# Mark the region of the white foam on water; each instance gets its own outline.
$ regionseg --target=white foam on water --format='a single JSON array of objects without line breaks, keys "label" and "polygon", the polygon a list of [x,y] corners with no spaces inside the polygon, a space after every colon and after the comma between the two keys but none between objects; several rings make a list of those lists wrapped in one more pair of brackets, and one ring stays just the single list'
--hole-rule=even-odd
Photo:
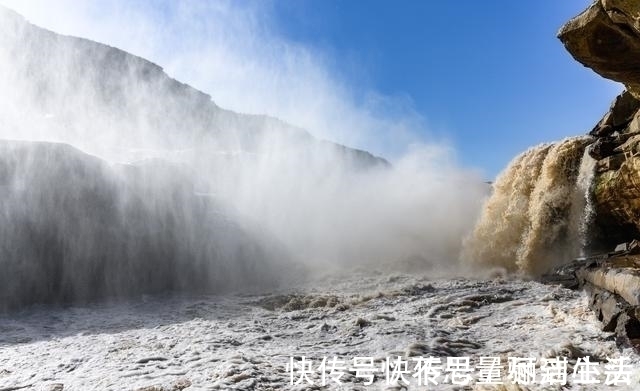
[{"label": "white foam on water", "polygon": [[[415,275],[394,274],[390,276],[366,274],[326,278],[312,286],[290,288],[265,296],[197,296],[151,297],[119,304],[100,304],[62,309],[42,308],[25,311],[17,316],[0,316],[0,389],[27,386],[37,390],[49,390],[52,384],[62,383],[65,390],[135,390],[143,387],[163,386],[167,389],[186,380],[192,385],[188,390],[305,389],[289,385],[290,376],[285,367],[291,356],[304,356],[318,365],[324,356],[350,361],[357,356],[374,358],[379,366],[386,358],[439,357],[469,356],[476,364],[479,357],[497,356],[502,358],[504,380],[509,383],[506,377],[508,357],[533,357],[540,363],[542,358],[568,357],[568,390],[583,390],[571,376],[577,358],[588,356],[604,366],[607,357],[628,357],[633,369],[632,386],[616,386],[615,390],[634,390],[640,380],[640,357],[628,350],[619,351],[609,333],[601,332],[599,323],[587,306],[587,299],[582,293],[529,281],[511,280],[436,279]],[[330,382],[326,389],[337,390],[356,386],[371,390],[392,389],[381,373],[372,386],[365,387],[351,374],[345,374],[342,385]],[[588,390],[611,390],[613,386],[591,385]],[[321,373],[315,372],[310,378],[319,385]],[[421,390],[413,377],[409,390]],[[435,389],[454,390],[451,384],[442,384]],[[529,389],[541,389],[538,384]]]}]

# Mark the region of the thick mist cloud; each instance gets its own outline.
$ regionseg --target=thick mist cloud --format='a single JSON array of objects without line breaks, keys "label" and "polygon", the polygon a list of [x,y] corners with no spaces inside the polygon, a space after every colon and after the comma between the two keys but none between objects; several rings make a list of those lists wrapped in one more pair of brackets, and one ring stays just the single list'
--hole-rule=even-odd
[{"label": "thick mist cloud", "polygon": [[[279,37],[267,3],[253,3],[241,8],[237,2],[174,2],[145,4],[130,2],[14,2],[1,0],[34,23],[62,33],[81,36],[118,47],[159,64],[176,80],[169,79],[159,67],[120,51],[80,39],[61,37],[22,25],[12,30],[10,17],[0,38],[0,78],[6,87],[0,95],[0,134],[1,138],[61,142],[102,159],[116,170],[107,174],[108,206],[121,211],[135,197],[137,211],[118,220],[108,240],[122,246],[128,268],[115,268],[115,278],[139,285],[134,272],[122,279],[117,270],[136,270],[143,276],[162,262],[161,282],[153,285],[151,291],[189,286],[189,275],[210,276],[198,282],[199,290],[224,278],[238,289],[253,285],[264,276],[283,276],[295,268],[290,263],[323,269],[361,267],[455,269],[463,238],[471,231],[489,188],[475,171],[458,166],[454,150],[442,142],[427,140],[426,121],[412,109],[410,99],[384,96],[353,85],[331,67],[327,53]],[[60,170],[48,172],[54,165],[30,166],[55,186],[55,198],[38,186],[34,203],[53,228],[37,235],[50,238],[60,247],[61,270],[90,270],[68,278],[75,287],[87,277],[105,279],[100,271],[115,255],[89,233],[102,233],[102,222],[93,217],[90,199],[73,212],[87,227],[81,234],[93,238],[80,244],[76,224],[58,224],[68,213],[54,214],[48,211],[74,207],[73,200],[87,185]],[[12,204],[5,203],[7,226],[19,233],[32,216],[15,215]],[[11,182],[2,189],[16,201],[25,189],[14,184],[24,180],[9,167]],[[343,147],[333,142],[377,152],[389,158],[391,165],[365,152]],[[180,284],[171,282],[175,259],[180,261]],[[143,257],[148,248],[180,248]],[[101,256],[91,268],[73,267],[97,256]],[[50,264],[37,253],[33,257],[33,267]],[[20,258],[21,250],[10,248],[9,264]],[[40,270],[31,285],[42,284],[48,274]],[[125,282],[115,288],[105,283],[105,292],[126,291]],[[172,190],[177,175],[188,187]],[[120,174],[132,170],[141,174],[133,180]],[[211,95],[215,104],[206,95],[179,82],[186,82]],[[151,290],[144,284],[128,291],[143,292]],[[145,237],[145,248],[129,237]],[[245,115],[224,109],[267,115]],[[166,236],[156,235],[160,223]],[[121,245],[119,233],[128,238]]]}]

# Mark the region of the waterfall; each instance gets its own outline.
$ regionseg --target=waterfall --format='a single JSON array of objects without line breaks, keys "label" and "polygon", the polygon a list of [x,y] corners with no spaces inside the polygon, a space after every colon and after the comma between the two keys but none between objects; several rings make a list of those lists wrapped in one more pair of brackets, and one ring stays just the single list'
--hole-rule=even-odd
[{"label": "waterfall", "polygon": [[586,225],[591,212],[585,212],[591,205],[586,196],[593,174],[593,163],[584,158],[586,147],[591,139],[585,136],[566,139],[556,143],[536,146],[516,157],[496,180],[493,193],[484,206],[483,211],[471,235],[465,242],[462,258],[472,265],[482,267],[499,267],[511,272],[518,272],[530,275],[537,275],[562,262],[580,254],[573,237],[579,237],[582,244],[587,232],[579,226]]},{"label": "waterfall", "polygon": [[569,239],[573,246],[574,253],[579,256],[586,256],[585,250],[589,247],[590,227],[592,226],[594,215],[594,210],[592,194],[592,187],[594,178],[596,161],[588,154],[588,150],[585,148],[580,165],[579,173],[577,178],[573,196],[573,200],[570,214]]}]

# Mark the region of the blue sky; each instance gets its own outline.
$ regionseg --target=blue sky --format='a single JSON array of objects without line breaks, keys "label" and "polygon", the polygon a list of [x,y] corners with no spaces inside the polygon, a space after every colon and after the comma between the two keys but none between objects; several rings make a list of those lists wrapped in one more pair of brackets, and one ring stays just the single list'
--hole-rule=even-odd
[{"label": "blue sky", "polygon": [[455,143],[462,164],[483,168],[490,178],[500,171],[515,154],[533,145],[587,132],[606,111],[611,101],[621,90],[621,86],[600,77],[574,60],[556,37],[556,32],[562,24],[590,4],[589,0],[539,0],[528,2],[502,0],[484,1],[469,0],[455,1],[401,1],[393,2],[374,0],[365,2],[342,0],[295,0],[275,3],[282,34],[306,44],[318,46],[333,53],[335,67],[349,79],[371,85],[385,95],[409,95],[418,112],[425,117],[429,129]]},{"label": "blue sky", "polygon": [[588,132],[604,113],[622,86],[603,79],[571,58],[555,35],[561,25],[588,6],[591,0],[540,0],[524,2],[504,0],[414,1],[346,0],[198,1],[56,0],[0,0],[37,24],[65,34],[82,36],[118,47],[161,64],[169,74],[210,94],[218,105],[238,111],[273,115],[312,131],[315,135],[372,151],[393,160],[413,143],[448,145],[461,165],[480,170],[490,180],[517,154],[534,145]]}]

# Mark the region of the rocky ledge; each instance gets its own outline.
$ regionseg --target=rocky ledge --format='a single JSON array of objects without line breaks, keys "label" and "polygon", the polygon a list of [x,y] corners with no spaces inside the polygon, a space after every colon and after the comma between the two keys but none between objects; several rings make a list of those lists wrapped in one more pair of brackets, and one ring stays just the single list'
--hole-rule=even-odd
[{"label": "rocky ledge", "polygon": [[640,101],[636,100],[629,92],[625,91],[615,99],[609,111],[595,127],[590,134],[594,136],[596,141],[589,147],[589,155],[596,160],[596,169],[592,195],[596,218],[593,233],[598,242],[611,246],[617,243],[630,241],[640,236],[640,222],[638,218],[640,210],[640,125]]},{"label": "rocky ledge", "polygon": [[595,171],[590,194],[594,214],[588,232],[590,247],[587,252],[602,253],[617,243],[626,243],[616,247],[616,251],[598,256],[579,259],[542,278],[547,282],[560,283],[566,286],[585,289],[589,295],[590,305],[602,322],[602,330],[615,332],[617,341],[621,345],[640,349],[640,245],[634,240],[640,238],[640,68],[637,61],[640,56],[640,2],[625,0],[597,0],[583,12],[566,23],[559,31],[558,37],[572,56],[579,62],[604,77],[625,84],[626,90],[615,99],[609,110],[589,133],[595,140],[588,148],[588,153],[595,161]]},{"label": "rocky ledge", "polygon": [[580,258],[569,264],[557,269],[552,273],[541,277],[544,283],[559,284],[572,289],[582,289],[587,292],[589,299],[589,305],[601,322],[603,331],[614,332],[617,344],[621,347],[630,347],[640,352],[640,244],[635,242],[618,246],[614,252],[589,258]]},{"label": "rocky ledge", "polygon": [[628,242],[640,236],[640,147],[640,69],[637,65],[637,59],[640,54],[640,2],[621,0],[597,0],[588,9],[565,24],[560,30],[558,36],[573,57],[603,77],[623,83],[628,89],[614,100],[610,109],[589,134],[597,138],[589,148],[589,155],[597,161],[593,192],[593,201],[595,212],[593,235],[596,243],[600,243],[607,248],[621,242]]},{"label": "rocky ledge", "polygon": [[606,78],[624,83],[635,98],[640,98],[640,69],[637,65],[637,59],[640,55],[640,3],[636,1],[624,0],[597,0],[582,13],[565,24],[559,32],[558,36],[572,56],[581,63]]}]

